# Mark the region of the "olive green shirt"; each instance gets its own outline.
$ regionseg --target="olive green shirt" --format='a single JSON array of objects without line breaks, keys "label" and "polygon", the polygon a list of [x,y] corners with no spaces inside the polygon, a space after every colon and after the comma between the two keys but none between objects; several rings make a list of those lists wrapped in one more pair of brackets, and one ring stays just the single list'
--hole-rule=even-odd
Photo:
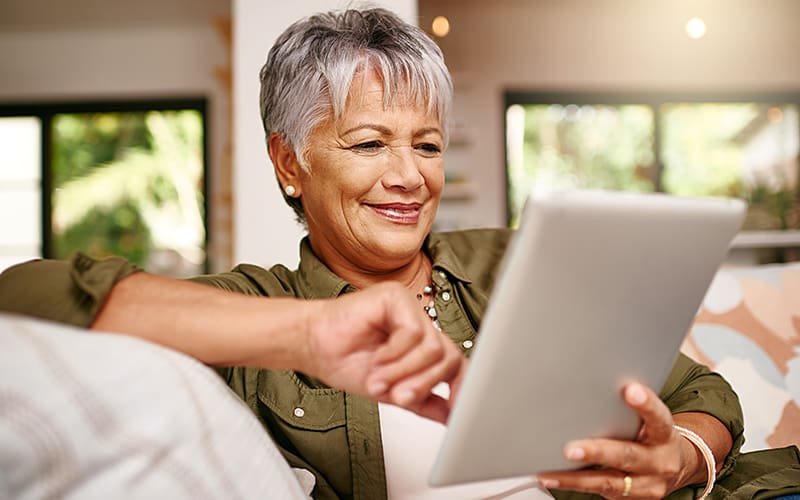
[{"label": "olive green shirt", "polygon": [[[313,497],[320,499],[338,498],[379,499],[387,496],[378,406],[371,401],[336,390],[296,372],[243,368],[220,369],[229,385],[259,417],[291,466],[307,469],[317,477]],[[435,307],[442,330],[468,355],[487,305],[500,262],[512,232],[503,228],[430,234],[422,247],[433,261],[433,280],[436,286]],[[94,260],[79,254],[69,262],[37,261],[10,269],[0,276],[0,310],[10,310],[84,326],[90,325],[115,283],[137,269],[122,259]],[[295,271],[278,264],[267,270],[258,266],[243,264],[226,273],[196,277],[193,281],[236,292],[260,296],[283,296],[303,298],[334,298],[355,289],[329,270],[315,255],[306,239],[300,245],[300,267]],[[712,414],[730,430],[735,443],[720,476],[725,477],[736,464],[743,438],[742,414],[737,396],[720,376],[681,355],[659,395],[673,413],[695,411]],[[691,488],[685,488],[669,497],[679,499],[694,497]],[[555,491],[556,498],[584,498],[580,494]],[[714,490],[724,491],[728,499],[732,490],[722,490],[724,484]],[[766,471],[772,473],[776,467],[785,465],[786,460]],[[737,478],[743,485],[748,479]]]}]

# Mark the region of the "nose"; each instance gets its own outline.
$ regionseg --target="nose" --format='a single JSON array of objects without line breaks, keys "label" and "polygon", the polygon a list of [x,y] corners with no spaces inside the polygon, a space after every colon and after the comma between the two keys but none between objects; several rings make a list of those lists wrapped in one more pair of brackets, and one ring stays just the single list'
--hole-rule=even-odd
[{"label": "nose", "polygon": [[387,189],[400,189],[404,191],[413,191],[421,187],[425,182],[419,163],[420,160],[411,147],[394,147],[390,155],[388,167],[383,177],[382,182]]}]

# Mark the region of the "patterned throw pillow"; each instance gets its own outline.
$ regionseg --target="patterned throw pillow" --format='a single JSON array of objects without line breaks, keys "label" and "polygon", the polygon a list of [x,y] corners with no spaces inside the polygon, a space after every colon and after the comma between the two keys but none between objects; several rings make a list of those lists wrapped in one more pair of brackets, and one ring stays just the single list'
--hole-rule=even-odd
[{"label": "patterned throw pillow", "polygon": [[710,366],[727,378],[741,399],[745,418],[745,450],[781,447],[793,444],[800,446],[800,265],[768,265],[750,268],[720,270],[716,275],[683,348],[690,357]]},{"label": "patterned throw pillow", "polygon": [[49,498],[152,498],[191,499],[309,498],[257,419],[211,369],[177,352],[131,337],[95,333],[31,319],[0,314],[0,498],[28,499]]}]

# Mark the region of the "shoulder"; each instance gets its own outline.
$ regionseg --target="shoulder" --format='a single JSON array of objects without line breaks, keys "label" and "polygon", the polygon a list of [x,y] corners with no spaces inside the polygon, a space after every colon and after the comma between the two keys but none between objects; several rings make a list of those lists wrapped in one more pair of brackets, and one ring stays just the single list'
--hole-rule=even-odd
[{"label": "shoulder", "polygon": [[432,245],[440,241],[448,243],[456,254],[465,253],[471,256],[475,251],[494,252],[504,253],[509,241],[514,234],[514,230],[506,228],[483,228],[436,233],[432,233],[430,238]]},{"label": "shoulder", "polygon": [[435,264],[447,269],[454,276],[471,283],[488,292],[493,286],[499,267],[509,243],[514,234],[513,230],[506,228],[492,228],[490,229],[475,229],[431,234],[428,244],[428,249]]},{"label": "shoulder", "polygon": [[468,264],[478,260],[487,260],[492,262],[501,259],[514,233],[510,228],[489,228],[487,229],[474,229],[431,234],[429,246],[432,250],[436,248],[444,248],[462,263]]}]

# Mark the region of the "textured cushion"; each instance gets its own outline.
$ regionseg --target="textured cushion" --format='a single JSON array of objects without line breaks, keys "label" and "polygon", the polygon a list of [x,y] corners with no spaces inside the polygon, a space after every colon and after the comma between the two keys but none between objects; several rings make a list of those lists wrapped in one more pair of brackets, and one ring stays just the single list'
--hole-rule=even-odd
[{"label": "textured cushion", "polygon": [[36,320],[0,314],[0,498],[28,499],[41,498],[151,498],[192,499],[306,498],[296,478],[250,410],[227,387],[213,371],[191,358],[147,342],[125,336],[94,333]]},{"label": "textured cushion", "polygon": [[743,406],[745,419],[745,450],[781,447],[793,444],[800,446],[800,265],[768,265],[751,268],[725,269],[718,271],[683,347],[684,352],[695,359],[710,366],[727,378],[739,395]]}]

